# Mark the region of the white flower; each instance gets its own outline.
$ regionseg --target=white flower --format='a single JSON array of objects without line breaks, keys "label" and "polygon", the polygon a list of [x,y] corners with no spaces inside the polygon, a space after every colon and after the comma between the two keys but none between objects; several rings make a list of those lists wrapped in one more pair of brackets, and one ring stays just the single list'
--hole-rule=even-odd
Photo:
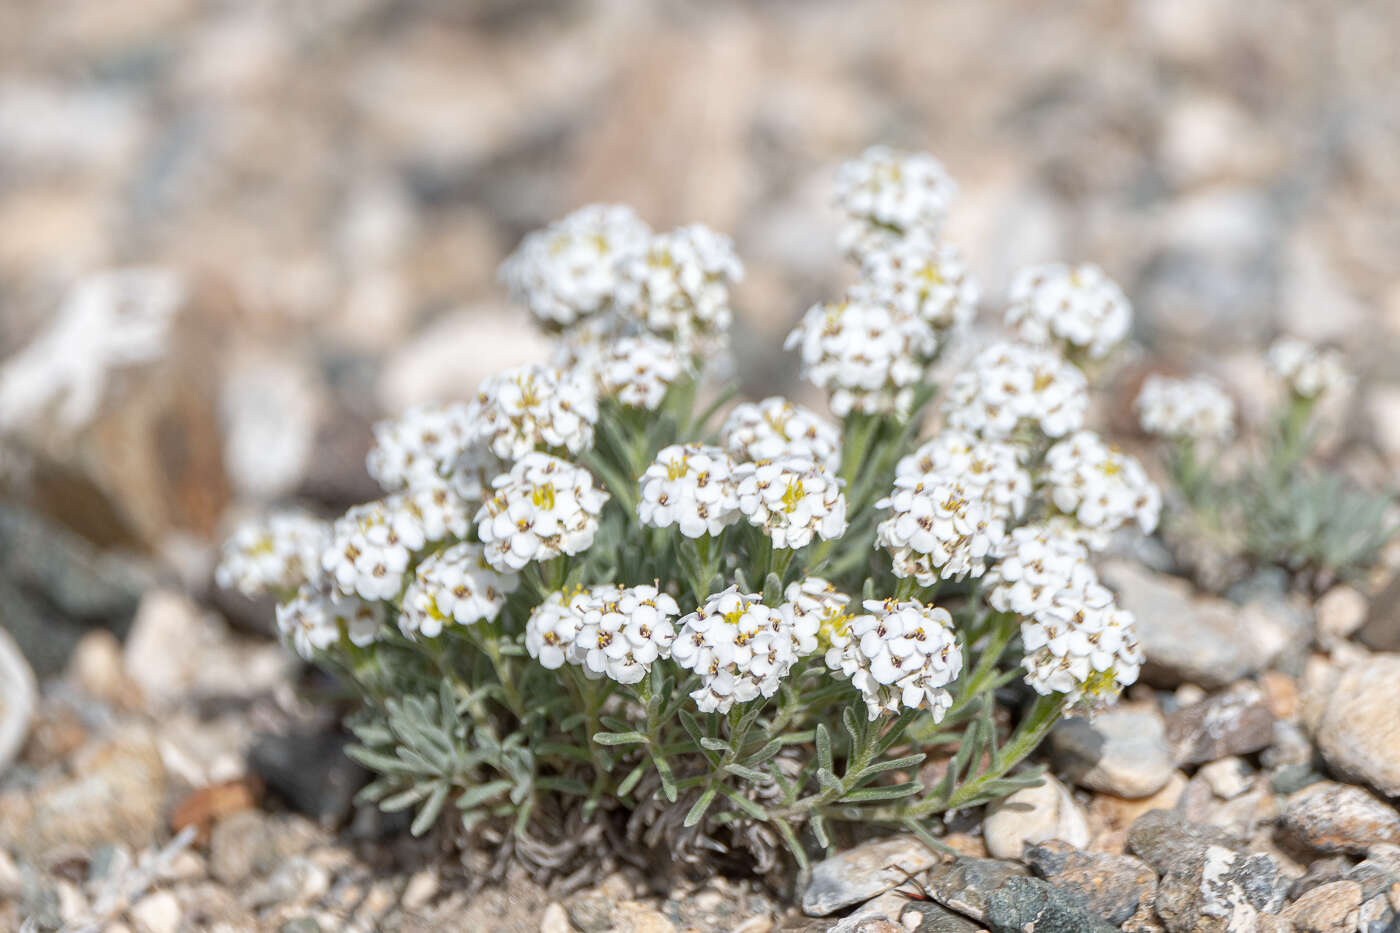
[{"label": "white flower", "polygon": [[495,458],[476,441],[481,425],[478,406],[465,403],[416,406],[397,418],[381,421],[374,426],[374,444],[366,458],[367,471],[386,491],[393,492],[425,485],[435,485],[447,480],[464,498],[479,499],[481,494],[481,469],[494,465]]},{"label": "white flower", "polygon": [[847,528],[846,503],[839,480],[824,467],[805,457],[789,456],[777,459],[740,464],[735,471],[739,510],[749,522],[771,537],[773,548],[796,549],[804,547],[816,536],[828,540],[840,537]]},{"label": "white flower", "polygon": [[735,466],[723,449],[708,445],[691,444],[670,446],[662,449],[640,478],[640,498],[637,509],[642,524],[660,528],[675,526],[686,537],[697,538],[703,535],[716,535],[739,519]]},{"label": "white flower", "polygon": [[850,620],[849,628],[858,652],[858,665],[851,675],[851,682],[862,693],[870,720],[875,720],[882,712],[897,713],[902,709],[928,708],[935,722],[940,721],[952,705],[952,697],[947,688],[961,674],[962,658],[953,627],[951,614],[945,609],[924,605],[916,601],[868,600],[864,604],[867,613]]},{"label": "white flower", "polygon": [[1229,440],[1234,430],[1235,404],[1217,383],[1203,376],[1186,379],[1173,379],[1153,374],[1145,380],[1135,403],[1141,426],[1148,433],[1169,438],[1182,438],[1204,443],[1223,443]]},{"label": "white flower", "polygon": [[645,249],[622,260],[618,266],[617,307],[651,332],[668,338],[688,349],[693,349],[697,339],[726,333],[731,323],[730,286],[743,278],[743,268],[728,237],[697,223],[652,237]]},{"label": "white flower", "polygon": [[323,651],[345,638],[358,647],[367,645],[377,638],[382,625],[383,605],[338,593],[325,587],[308,583],[302,585],[293,598],[277,606],[276,617],[278,628],[284,639],[290,642],[299,656],[309,660],[317,651]]},{"label": "white flower", "polygon": [[977,492],[971,491],[953,475],[936,473],[897,475],[891,495],[876,502],[875,508],[890,509],[890,517],[878,524],[876,543],[890,552],[894,573],[900,577],[914,577],[922,587],[930,585],[941,578],[958,579],[968,575],[979,576],[985,571],[987,560],[1004,537],[1006,519],[995,513]]},{"label": "white flower", "polygon": [[811,307],[785,341],[785,348],[799,348],[803,377],[828,392],[832,411],[841,418],[853,412],[906,414],[912,403],[915,385],[923,379],[927,365],[938,345],[933,330],[918,318],[897,313],[886,306],[854,299],[835,304],[819,304]]},{"label": "white flower", "polygon": [[672,658],[681,667],[701,675],[701,686],[690,694],[702,712],[727,713],[734,704],[772,696],[797,659],[792,635],[782,613],[763,604],[759,595],[741,593],[735,585],[721,592],[708,596],[700,608],[680,620],[680,628],[671,648]]},{"label": "white flower", "polygon": [[862,300],[891,307],[901,314],[920,319],[936,331],[966,327],[974,317],[979,299],[979,287],[970,276],[959,251],[950,244],[940,243],[923,233],[915,233],[866,252],[861,258],[862,280],[851,293]]},{"label": "white flower", "polygon": [[644,678],[655,660],[669,657],[675,634],[674,622],[680,611],[675,600],[650,584],[625,588],[612,584],[592,587],[573,603],[582,616],[582,623],[575,639],[577,661],[589,676],[605,676],[621,684],[637,684]]},{"label": "white flower", "polygon": [[669,388],[688,369],[688,362],[677,347],[670,342],[650,335],[620,338],[609,346],[596,364],[596,374],[601,395],[615,398],[625,406],[654,411],[660,406]]},{"label": "white flower", "polygon": [[1014,445],[997,441],[982,440],[961,431],[945,430],[899,461],[896,467],[896,476],[916,480],[934,473],[960,485],[967,494],[979,499],[991,514],[1005,521],[1019,517],[1025,511],[1031,490],[1031,476],[1020,464],[1020,450]]},{"label": "white flower", "polygon": [[1135,682],[1145,657],[1136,641],[1133,614],[1116,606],[1111,592],[1101,585],[1088,562],[1075,563],[1069,579],[1055,591],[1048,604],[1038,609],[1032,617],[1022,619],[1021,632],[1025,652],[1026,682],[1040,694],[1064,693],[1071,704],[1101,705],[1112,699],[1125,687]]},{"label": "white flower", "polygon": [[787,455],[806,456],[834,472],[840,466],[840,432],[837,427],[810,410],[776,395],[755,403],[743,403],[735,407],[724,424],[721,434],[727,451],[738,462],[772,459]]},{"label": "white flower", "polygon": [[842,234],[843,247],[856,255],[915,232],[936,236],[943,225],[958,188],[940,162],[927,153],[904,153],[882,145],[868,148],[859,158],[843,163],[838,169],[835,180],[836,202],[851,220]]},{"label": "white flower", "polygon": [[507,472],[493,480],[494,496],[483,505],[476,515],[477,529],[488,563],[500,572],[518,571],[532,561],[546,561],[561,555],[576,555],[591,546],[597,530],[599,513],[609,497],[606,492],[594,488],[591,475],[584,469],[548,454],[528,453]]},{"label": "white flower", "polygon": [[1292,393],[1304,398],[1311,398],[1345,391],[1351,383],[1351,376],[1339,351],[1328,349],[1321,349],[1296,338],[1286,336],[1278,339],[1268,350],[1268,362],[1275,375],[1284,382]]},{"label": "white flower", "polygon": [[393,494],[381,500],[353,507],[332,525],[332,539],[321,559],[321,566],[329,581],[344,595],[357,595],[366,600],[389,600],[398,595],[413,555],[428,545],[452,537],[465,538],[470,526],[467,505],[450,487],[440,484]]},{"label": "white flower", "polygon": [[571,371],[566,372],[540,365],[527,365],[498,373],[484,382],[475,401],[478,426],[477,435],[497,456],[506,461],[514,461],[539,448],[563,450],[576,454],[591,446],[598,414],[595,391],[588,380]]},{"label": "white flower", "polygon": [[430,555],[417,565],[413,579],[403,596],[399,627],[406,636],[413,637],[418,634],[431,638],[440,634],[445,623],[465,625],[495,619],[505,605],[507,596],[518,587],[518,579],[514,573],[499,573],[486,563],[482,546],[469,542],[462,542]]},{"label": "white flower", "polygon": [[583,616],[561,592],[554,592],[534,609],[525,627],[525,647],[530,656],[538,660],[543,667],[552,670],[558,669],[568,662],[577,664],[576,655],[576,638],[583,624]]},{"label": "white flower", "polygon": [[951,383],[943,407],[948,426],[989,438],[1009,438],[1024,422],[1037,427],[1048,437],[1057,438],[1077,429],[1082,425],[1088,405],[1087,381],[1081,371],[1051,350],[1010,342],[998,342],[984,349]]},{"label": "white flower", "polygon": [[[839,657],[841,649],[850,643],[848,625],[851,615],[848,609],[852,597],[837,590],[833,584],[819,577],[809,577],[789,584],[784,592],[785,602],[778,608],[793,637],[796,654],[801,658],[820,649],[827,653],[834,649]],[[839,671],[841,667],[839,661],[833,668]]]},{"label": "white flower", "polygon": [[1053,604],[1058,592],[1069,585],[1078,565],[1088,563],[1089,553],[1081,539],[1081,534],[1068,519],[1057,518],[1047,521],[1014,529],[1003,541],[997,552],[998,559],[986,575],[987,601],[997,611],[1029,616]]},{"label": "white flower", "polygon": [[1006,324],[1023,340],[1040,346],[1060,342],[1072,348],[1085,351],[1090,359],[1101,359],[1128,336],[1132,318],[1131,307],[1121,288],[1092,263],[1072,266],[1061,263],[1051,263],[1023,268],[1014,278],[1010,293],[1011,303],[1006,313]]},{"label": "white flower", "polygon": [[1043,477],[1049,487],[1053,504],[1064,514],[1073,516],[1086,531],[1085,541],[1090,547],[1099,548],[1106,545],[1108,535],[1122,525],[1136,520],[1143,533],[1151,533],[1157,525],[1161,504],[1160,493],[1137,460],[1112,448],[1093,432],[1081,431],[1049,448],[1046,456]]},{"label": "white flower", "polygon": [[502,264],[499,275],[514,299],[526,305],[541,323],[553,327],[566,327],[607,307],[616,288],[616,267],[619,260],[645,247],[651,230],[627,206],[596,204],[578,209],[543,230],[528,234],[513,254]]},{"label": "white flower", "polygon": [[216,583],[223,588],[235,588],[250,598],[271,591],[291,592],[309,581],[319,580],[321,573],[320,558],[330,541],[330,524],[302,510],[288,510],[243,522],[223,544],[221,560],[215,572]]}]

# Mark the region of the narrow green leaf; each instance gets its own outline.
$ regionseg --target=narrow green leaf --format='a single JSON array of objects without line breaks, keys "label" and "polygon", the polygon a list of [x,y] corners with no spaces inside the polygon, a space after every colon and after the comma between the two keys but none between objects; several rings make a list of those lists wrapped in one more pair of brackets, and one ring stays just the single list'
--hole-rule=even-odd
[{"label": "narrow green leaf", "polygon": [[537,779],[535,783],[537,787],[544,789],[577,796],[588,796],[590,792],[590,787],[579,780],[555,776],[544,776]]},{"label": "narrow green leaf", "polygon": [[769,818],[766,809],[729,786],[721,784],[717,787],[723,794],[741,810],[754,819],[765,821]]},{"label": "narrow green leaf", "polygon": [[714,738],[702,737],[699,742],[700,746],[706,750],[715,752],[724,753],[730,751],[730,746],[727,742]]},{"label": "narrow green leaf", "polygon": [[725,766],[725,771],[733,775],[755,783],[766,783],[769,779],[766,774],[758,770],[735,763],[732,763]]},{"label": "narrow green leaf", "polygon": [[683,826],[687,829],[698,824],[703,818],[714,799],[718,790],[717,786],[711,786],[700,795],[685,816]]},{"label": "narrow green leaf", "polygon": [[473,809],[507,791],[513,786],[511,781],[504,780],[497,780],[474,786],[467,789],[460,795],[457,801],[457,806],[464,810]]},{"label": "narrow green leaf", "polygon": [[899,799],[920,793],[924,786],[916,781],[902,784],[864,788],[850,791],[841,798],[841,802],[852,803],[860,803]]},{"label": "narrow green leaf", "polygon": [[820,813],[816,813],[809,819],[809,824],[812,829],[814,836],[819,845],[824,849],[829,849],[831,844],[827,826],[826,818]]},{"label": "narrow green leaf", "polygon": [[423,834],[437,819],[441,813],[450,788],[446,782],[440,782],[420,809],[410,827],[410,834],[416,837]]},{"label": "narrow green leaf", "polygon": [[819,766],[823,770],[834,774],[834,767],[830,733],[825,724],[818,724],[815,729],[815,741]]},{"label": "narrow green leaf", "polygon": [[927,756],[924,752],[902,757],[876,762],[866,767],[862,772],[862,779],[890,771],[907,769],[916,767],[924,761]]},{"label": "narrow green leaf", "polygon": [[843,790],[843,786],[840,781],[833,772],[825,768],[818,768],[816,774],[818,782],[825,790],[835,793],[839,793]]},{"label": "narrow green leaf", "polygon": [[646,744],[648,741],[647,736],[640,732],[600,732],[593,735],[593,740],[600,745],[609,746],[620,746],[636,744]]},{"label": "narrow green leaf", "polygon": [[809,866],[809,861],[806,853],[799,841],[791,825],[786,819],[779,817],[772,821],[777,828],[799,868],[805,871]]},{"label": "narrow green leaf", "polygon": [[669,802],[676,803],[678,792],[673,771],[668,761],[662,756],[658,754],[653,754],[652,760],[661,781],[663,794]]},{"label": "narrow green leaf", "polygon": [[617,797],[625,797],[629,795],[636,786],[645,772],[646,768],[646,762],[644,761],[634,767],[617,787],[616,791]]}]

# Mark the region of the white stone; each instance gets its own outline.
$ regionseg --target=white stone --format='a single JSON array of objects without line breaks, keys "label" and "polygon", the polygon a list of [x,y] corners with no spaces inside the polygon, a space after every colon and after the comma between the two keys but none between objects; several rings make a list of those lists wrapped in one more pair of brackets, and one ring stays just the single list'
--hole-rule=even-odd
[{"label": "white stone", "polygon": [[161,890],[148,895],[135,904],[129,911],[129,917],[141,933],[177,933],[182,917],[182,911],[176,896],[169,891]]},{"label": "white stone", "polygon": [[0,776],[4,773],[20,751],[27,737],[34,712],[38,702],[37,684],[32,670],[13,638],[0,627]]},{"label": "white stone", "polygon": [[540,928],[540,933],[574,933],[574,928],[570,922],[566,911],[560,903],[552,902],[547,905],[542,914]]},{"label": "white stone", "polygon": [[1047,777],[1042,785],[1017,791],[991,807],[984,823],[983,830],[988,852],[995,858],[1020,859],[1024,844],[1058,839],[1078,848],[1084,848],[1089,843],[1089,828],[1085,814],[1065,787],[1053,778]]},{"label": "white stone", "polygon": [[1355,589],[1346,585],[1337,585],[1330,589],[1318,601],[1315,608],[1319,636],[1325,647],[1332,642],[1344,641],[1364,624],[1370,603],[1365,596]]}]

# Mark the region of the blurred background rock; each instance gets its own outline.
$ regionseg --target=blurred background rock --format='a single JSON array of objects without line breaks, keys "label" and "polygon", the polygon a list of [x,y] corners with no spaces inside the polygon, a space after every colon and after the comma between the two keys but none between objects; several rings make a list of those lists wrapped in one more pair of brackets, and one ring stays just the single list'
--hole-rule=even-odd
[{"label": "blurred background rock", "polygon": [[[1400,452],[1400,68],[1400,7],[1393,3],[1155,0],[1054,5],[1023,2],[552,2],[548,0],[252,0],[248,2],[57,0],[0,5],[0,360],[0,415],[8,385],[12,418],[0,426],[6,536],[37,521],[63,530],[68,570],[45,579],[8,559],[0,585],[35,618],[131,618],[142,580],[93,556],[113,549],[147,558],[138,569],[204,592],[216,542],[235,512],[294,498],[335,509],[374,494],[362,467],[372,419],[415,402],[468,395],[489,371],[542,354],[525,314],[507,306],[494,271],[522,234],[590,200],[628,201],[658,230],[697,219],[734,235],[748,274],[738,294],[740,369],[753,393],[791,390],[795,366],[774,351],[808,304],[836,293],[850,273],[838,255],[829,184],[835,165],[876,141],[935,152],[963,187],[950,228],[983,285],[985,313],[996,313],[1013,270],[1029,261],[1096,260],[1135,300],[1139,341],[1169,365],[1200,366],[1209,352],[1244,395],[1258,375],[1257,346],[1280,330],[1341,344],[1368,379],[1353,419],[1381,474]],[[14,362],[58,321],[74,286],[101,269],[151,266],[179,277],[181,301],[159,358],[111,365],[92,416],[76,426],[50,414],[71,386],[18,406]],[[92,592],[64,593],[71,580],[90,581]],[[251,622],[258,609],[227,610]]]}]

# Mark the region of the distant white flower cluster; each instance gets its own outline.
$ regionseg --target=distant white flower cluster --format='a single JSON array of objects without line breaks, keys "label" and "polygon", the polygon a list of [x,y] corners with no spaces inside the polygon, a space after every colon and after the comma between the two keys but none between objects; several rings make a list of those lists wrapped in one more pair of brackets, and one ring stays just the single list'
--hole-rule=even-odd
[{"label": "distant white flower cluster", "polygon": [[473,407],[465,403],[450,403],[442,405],[424,405],[410,409],[397,418],[379,422],[374,427],[374,444],[366,459],[367,471],[385,490],[391,492],[456,478],[468,467],[463,462],[464,455],[474,444],[478,427]]},{"label": "distant white flower cluster", "polygon": [[278,604],[276,612],[278,629],[282,636],[302,658],[309,659],[343,640],[362,648],[377,639],[383,626],[384,612],[383,604],[339,593],[329,588],[307,583],[289,600]]},{"label": "distant white flower cluster", "polygon": [[429,544],[466,536],[470,523],[469,505],[444,484],[393,494],[381,500],[354,507],[332,525],[332,541],[322,555],[321,564],[327,580],[342,594],[372,601],[396,598],[403,588],[404,578],[414,554]]},{"label": "distant white flower cluster", "polygon": [[1296,395],[1303,398],[1312,398],[1344,392],[1351,384],[1351,375],[1340,352],[1335,350],[1319,348],[1296,338],[1282,336],[1270,348],[1267,356],[1272,372]]},{"label": "distant white flower cluster", "polygon": [[500,278],[515,300],[525,305],[544,325],[565,327],[605,310],[609,305],[617,285],[617,266],[620,260],[643,250],[652,232],[630,208],[618,205],[598,204],[583,207],[542,230],[529,234],[501,267]]},{"label": "distant white flower cluster", "polygon": [[1011,288],[1011,303],[1006,314],[1006,324],[1024,341],[1039,345],[1059,344],[1070,350],[1082,352],[1090,359],[1103,359],[1128,336],[1132,317],[1131,307],[1121,288],[1092,263],[1070,266],[1059,262],[1025,268],[1016,275]]},{"label": "distant white flower cluster", "polygon": [[936,332],[966,327],[975,315],[980,293],[978,285],[970,276],[961,254],[954,245],[935,241],[925,233],[917,233],[893,241],[883,248],[866,252],[861,258],[862,281],[852,288],[852,295],[858,299],[892,308],[905,315],[922,321]]},{"label": "distant white flower cluster", "polygon": [[669,389],[688,369],[688,360],[673,343],[653,336],[643,335],[619,338],[604,351],[597,362],[596,377],[600,395],[616,399],[624,406],[652,411],[660,407]]},{"label": "distant white flower cluster", "polygon": [[626,258],[619,264],[616,302],[619,309],[651,333],[663,335],[690,349],[696,346],[695,340],[725,334],[731,323],[730,287],[743,278],[743,268],[729,238],[697,223],[652,238],[645,249]]},{"label": "distant white flower cluster", "polygon": [[532,365],[505,371],[485,380],[475,401],[476,436],[503,460],[513,461],[541,448],[566,451],[575,455],[591,446],[598,414],[595,395],[588,382],[575,373]]},{"label": "distant white flower cluster", "polygon": [[806,457],[833,471],[840,466],[840,430],[815,412],[775,395],[756,403],[741,403],[733,409],[723,427],[722,434],[727,452],[738,462],[769,460],[789,455]]},{"label": "distant white flower cluster", "polygon": [[470,542],[462,542],[431,554],[417,565],[414,575],[403,596],[399,627],[406,636],[437,637],[447,624],[467,625],[495,619],[504,607],[508,596],[518,588],[518,577],[513,573],[500,573],[487,562],[481,545]]},{"label": "distant white flower cluster", "polygon": [[220,587],[238,590],[246,596],[253,597],[269,592],[291,593],[308,581],[318,580],[321,573],[320,560],[331,539],[330,524],[301,510],[287,510],[247,521],[239,525],[224,543],[220,562],[216,569],[215,580]]},{"label": "distant white flower cluster", "polygon": [[911,234],[925,234],[932,238],[940,234],[958,187],[940,162],[929,154],[903,152],[884,146],[868,148],[859,158],[842,164],[835,175],[836,202],[850,220],[841,236],[848,252],[859,255]]},{"label": "distant white flower cluster", "polygon": [[1174,438],[1204,443],[1225,443],[1233,435],[1236,410],[1234,402],[1215,381],[1201,376],[1184,379],[1173,379],[1154,374],[1145,380],[1135,403],[1141,427],[1148,433],[1167,438]]}]

